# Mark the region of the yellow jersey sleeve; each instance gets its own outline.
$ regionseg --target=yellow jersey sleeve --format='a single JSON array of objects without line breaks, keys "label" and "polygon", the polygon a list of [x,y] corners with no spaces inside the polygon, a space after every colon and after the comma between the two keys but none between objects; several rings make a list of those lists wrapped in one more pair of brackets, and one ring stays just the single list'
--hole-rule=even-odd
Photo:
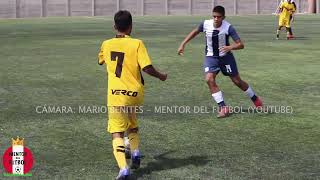
[{"label": "yellow jersey sleeve", "polygon": [[151,65],[151,61],[146,48],[143,42],[141,40],[139,43],[138,52],[137,50],[138,54],[138,63],[141,69],[142,69],[147,66],[150,65]]},{"label": "yellow jersey sleeve", "polygon": [[103,65],[105,62],[105,57],[103,47],[103,43],[100,49],[100,51],[98,55],[98,63],[99,65]]}]

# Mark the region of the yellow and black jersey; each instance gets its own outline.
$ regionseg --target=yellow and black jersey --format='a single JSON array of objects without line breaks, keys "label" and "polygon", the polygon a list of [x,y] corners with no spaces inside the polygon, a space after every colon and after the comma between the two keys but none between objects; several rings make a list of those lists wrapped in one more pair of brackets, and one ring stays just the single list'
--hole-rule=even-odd
[{"label": "yellow and black jersey", "polygon": [[151,61],[148,54],[143,42],[141,40],[132,38],[126,35],[127,36],[121,36],[110,39],[103,42],[101,48],[99,55],[99,64],[101,65],[105,63],[108,76],[108,106],[131,106],[140,105],[143,103],[144,91],[144,84],[142,75],[141,71],[145,66],[151,65]]}]

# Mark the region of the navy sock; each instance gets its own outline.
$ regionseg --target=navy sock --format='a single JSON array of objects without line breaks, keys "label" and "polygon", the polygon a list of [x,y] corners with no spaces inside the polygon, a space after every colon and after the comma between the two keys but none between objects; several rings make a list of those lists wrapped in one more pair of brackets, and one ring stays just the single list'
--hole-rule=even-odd
[{"label": "navy sock", "polygon": [[224,101],[220,101],[222,102],[218,103],[219,107],[221,107],[226,106]]},{"label": "navy sock", "polygon": [[251,97],[251,99],[253,102],[257,100],[257,96],[255,95]]}]

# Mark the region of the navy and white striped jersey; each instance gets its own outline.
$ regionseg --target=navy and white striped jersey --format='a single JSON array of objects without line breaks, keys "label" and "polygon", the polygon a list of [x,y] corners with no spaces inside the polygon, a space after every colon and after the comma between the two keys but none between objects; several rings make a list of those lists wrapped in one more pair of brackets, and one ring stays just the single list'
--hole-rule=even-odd
[{"label": "navy and white striped jersey", "polygon": [[240,38],[236,31],[231,24],[224,20],[223,20],[221,25],[219,28],[215,28],[214,25],[213,19],[209,19],[211,20],[206,20],[202,23],[199,25],[198,30],[205,33],[206,43],[205,54],[206,56],[221,57],[225,55],[224,53],[220,52],[219,53],[219,48],[228,45],[230,45],[229,40],[229,36],[231,36],[234,42],[235,41],[236,41],[240,39]]}]

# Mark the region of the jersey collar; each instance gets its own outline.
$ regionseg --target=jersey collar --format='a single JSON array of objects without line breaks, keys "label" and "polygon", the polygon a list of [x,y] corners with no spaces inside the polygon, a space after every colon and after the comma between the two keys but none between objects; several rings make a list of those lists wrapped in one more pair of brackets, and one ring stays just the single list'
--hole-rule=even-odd
[{"label": "jersey collar", "polygon": [[116,35],[115,38],[129,38],[131,36],[127,35]]}]

